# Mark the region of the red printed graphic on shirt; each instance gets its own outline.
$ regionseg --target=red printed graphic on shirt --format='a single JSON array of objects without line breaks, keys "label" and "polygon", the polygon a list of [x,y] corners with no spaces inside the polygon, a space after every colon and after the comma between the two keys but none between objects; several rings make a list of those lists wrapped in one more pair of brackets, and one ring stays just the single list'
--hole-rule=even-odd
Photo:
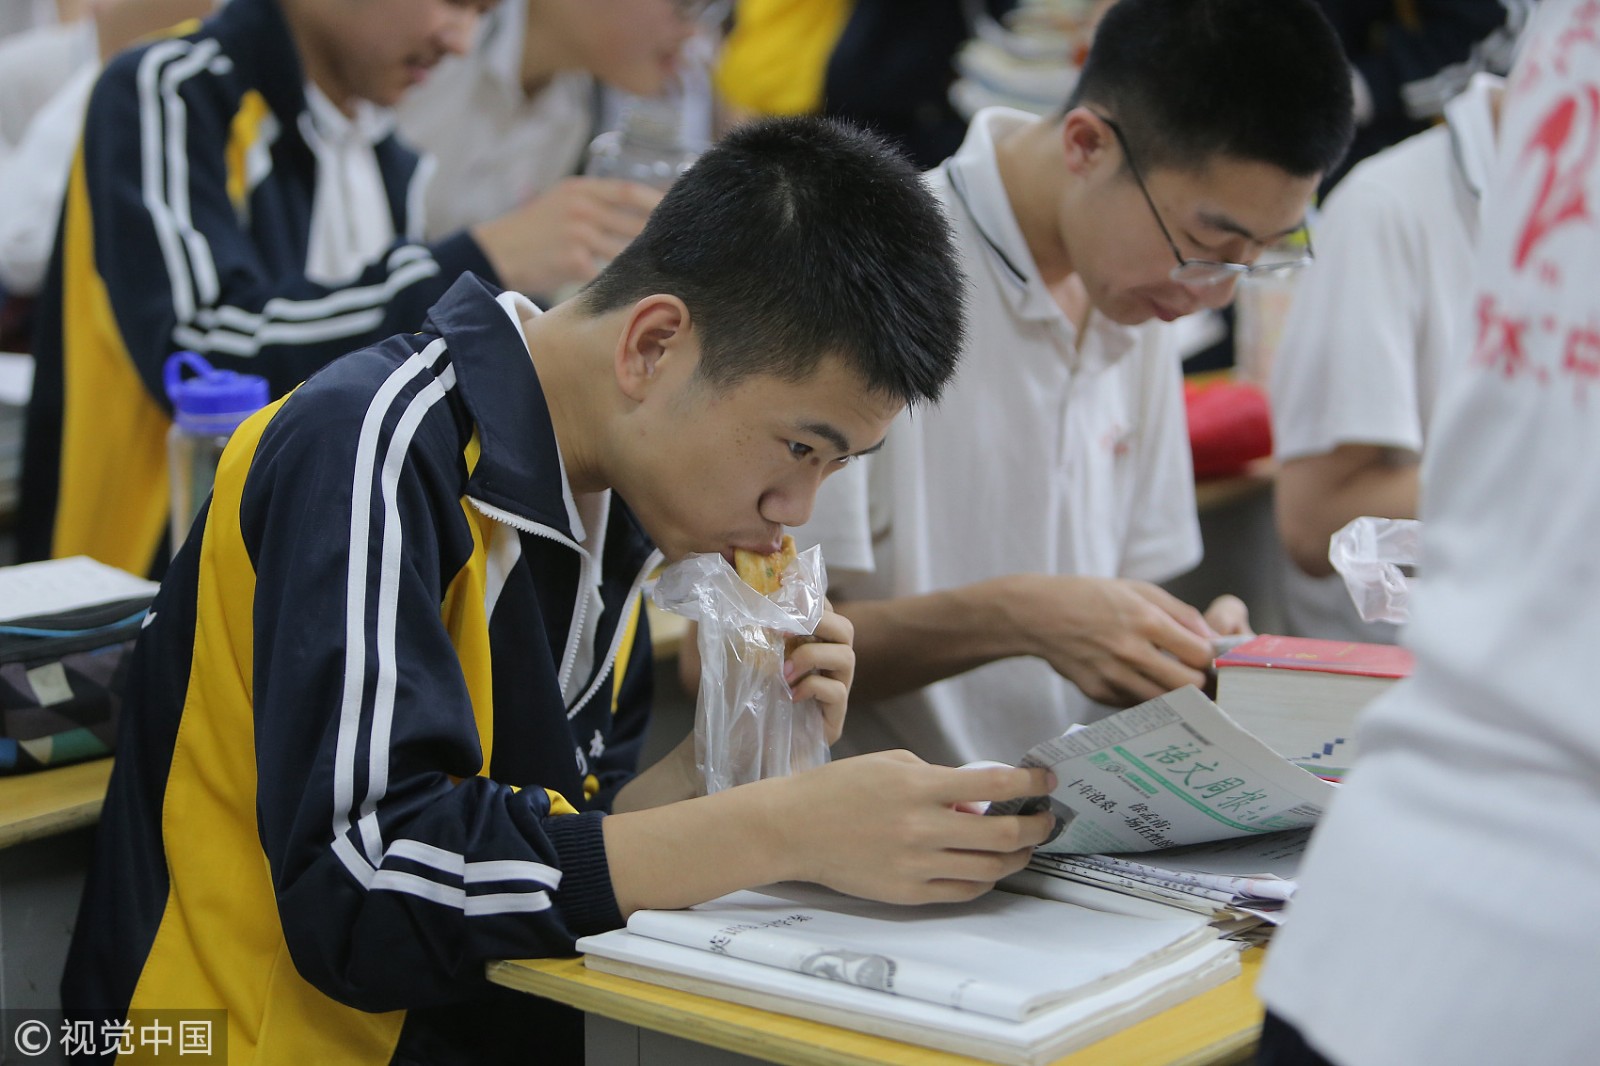
[{"label": "red printed graphic on shirt", "polygon": [[[1512,272],[1481,289],[1475,306],[1477,325],[1472,364],[1507,382],[1567,385],[1577,403],[1588,404],[1591,388],[1600,388],[1600,323],[1590,319],[1575,321],[1562,308],[1572,287],[1594,284],[1591,277],[1576,273],[1574,256],[1590,235],[1578,236],[1573,227],[1592,229],[1600,225],[1600,105],[1600,88],[1592,73],[1600,67],[1600,0],[1583,0],[1563,30],[1521,59],[1506,100],[1528,100],[1537,120],[1519,127],[1531,131],[1519,146],[1512,146],[1512,179],[1504,189],[1510,210],[1507,257]],[[1505,286],[1520,277],[1515,295]]]},{"label": "red printed graphic on shirt", "polygon": [[[1593,86],[1584,86],[1578,95],[1562,97],[1538,124],[1520,159],[1526,165],[1530,160],[1542,169],[1542,179],[1533,206],[1523,224],[1514,251],[1513,264],[1516,271],[1524,270],[1535,248],[1561,226],[1582,220],[1594,221],[1583,185],[1600,150],[1600,91]],[[1553,284],[1559,283],[1559,278],[1541,270],[1541,277]]]},{"label": "red printed graphic on shirt", "polygon": [[1529,360],[1526,337],[1531,321],[1525,317],[1516,317],[1501,310],[1494,296],[1486,294],[1479,297],[1476,310],[1478,324],[1477,339],[1473,357],[1473,363],[1496,371],[1509,380],[1532,372],[1542,382],[1546,375]]},{"label": "red printed graphic on shirt", "polygon": [[1600,0],[1586,0],[1576,12],[1570,25],[1563,30],[1556,39],[1552,48],[1554,68],[1561,74],[1568,74],[1568,63],[1581,63],[1581,60],[1573,60],[1570,53],[1575,49],[1600,50]]},{"label": "red printed graphic on shirt", "polygon": [[1600,51],[1600,0],[1586,0],[1575,13],[1570,24],[1539,54],[1531,52],[1517,62],[1510,85],[1512,94],[1519,96],[1534,92],[1549,72],[1564,79],[1572,70],[1583,70],[1586,62],[1592,64],[1595,57],[1572,56],[1574,51]]},{"label": "red printed graphic on shirt", "polygon": [[1562,360],[1562,370],[1579,384],[1579,401],[1586,401],[1588,386],[1600,385],[1600,329],[1593,323],[1583,327],[1574,327],[1568,334],[1565,341]]}]

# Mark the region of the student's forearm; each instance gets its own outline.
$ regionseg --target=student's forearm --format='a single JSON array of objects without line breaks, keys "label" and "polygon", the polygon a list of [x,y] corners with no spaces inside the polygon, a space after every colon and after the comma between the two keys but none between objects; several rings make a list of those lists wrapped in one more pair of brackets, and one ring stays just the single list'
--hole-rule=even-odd
[{"label": "student's forearm", "polygon": [[1045,770],[998,767],[972,770],[928,765],[907,751],[891,751],[835,761],[812,770],[735,787],[707,796],[645,810],[612,814],[603,821],[605,850],[616,901],[625,916],[641,908],[683,908],[735,890],[783,880],[807,881],[866,898],[906,903],[947,902],[973,898],[1027,862],[1032,850],[1050,831],[1053,815],[977,816],[967,812],[972,803],[1042,795],[1056,787],[1052,776]]},{"label": "student's forearm", "polygon": [[1028,592],[1029,575],[1014,575],[924,595],[883,600],[840,601],[834,607],[854,624],[857,664],[852,694],[856,699],[873,700],[897,695],[1007,657],[1038,653],[1016,609]]},{"label": "student's forearm", "polygon": [[695,762],[695,738],[692,732],[665,756],[642,771],[619,791],[612,805],[613,813],[643,810],[695,797],[702,793],[702,784]]},{"label": "student's forearm", "polygon": [[796,877],[776,807],[769,803],[777,781],[763,781],[691,800],[612,814],[604,821],[604,837],[614,891],[624,917],[639,909],[671,909],[689,906],[736,890]]},{"label": "student's forearm", "polygon": [[1293,460],[1285,464],[1277,477],[1276,494],[1277,525],[1286,551],[1299,569],[1314,577],[1326,576],[1334,572],[1328,558],[1329,539],[1352,519],[1365,515],[1407,519],[1416,516],[1419,486],[1418,465],[1405,456],[1396,457],[1389,449],[1346,446],[1326,455]]}]

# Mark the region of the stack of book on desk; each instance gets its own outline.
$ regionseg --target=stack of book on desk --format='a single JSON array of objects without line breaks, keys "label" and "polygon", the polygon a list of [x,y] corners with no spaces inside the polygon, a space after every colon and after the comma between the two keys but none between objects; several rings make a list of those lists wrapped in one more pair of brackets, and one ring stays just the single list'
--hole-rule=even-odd
[{"label": "stack of book on desk", "polygon": [[1035,1064],[1053,1060],[1225,981],[1238,973],[1238,944],[1218,938],[1203,916],[1173,911],[1138,912],[1126,898],[1104,893],[1105,910],[998,890],[970,903],[905,907],[859,900],[810,886],[782,885],[760,892],[737,892],[686,911],[636,913],[623,929],[578,941],[588,967],[686,991],[1002,1063]]},{"label": "stack of book on desk", "polygon": [[1216,659],[1217,702],[1231,718],[1288,760],[1329,780],[1341,780],[1358,753],[1355,723],[1360,711],[1397,681],[1409,675],[1415,662],[1411,651],[1398,646],[1268,635],[1240,644]]}]

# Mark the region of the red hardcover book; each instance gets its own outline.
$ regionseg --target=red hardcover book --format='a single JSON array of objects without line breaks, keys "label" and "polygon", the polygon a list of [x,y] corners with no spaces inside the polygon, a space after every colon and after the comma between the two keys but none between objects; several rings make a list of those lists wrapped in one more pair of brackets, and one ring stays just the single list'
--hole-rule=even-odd
[{"label": "red hardcover book", "polygon": [[1290,761],[1324,777],[1339,781],[1358,755],[1357,724],[1359,713],[1389,686],[1410,674],[1414,661],[1411,651],[1395,646],[1268,635],[1243,643],[1217,658],[1217,703],[1228,715]]}]

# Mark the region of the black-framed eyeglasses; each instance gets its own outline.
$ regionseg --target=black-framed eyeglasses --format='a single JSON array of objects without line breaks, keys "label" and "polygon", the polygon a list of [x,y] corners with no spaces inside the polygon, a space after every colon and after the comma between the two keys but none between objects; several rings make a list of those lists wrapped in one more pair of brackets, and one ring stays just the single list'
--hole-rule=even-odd
[{"label": "black-framed eyeglasses", "polygon": [[1212,286],[1247,277],[1288,275],[1310,264],[1314,258],[1309,228],[1302,226],[1284,239],[1266,248],[1257,263],[1247,264],[1185,257],[1174,240],[1149,192],[1124,135],[1116,121],[1095,113],[1111,130],[1117,139],[1139,188],[1175,258],[1177,264],[1168,274],[1172,280],[1192,286]]}]

